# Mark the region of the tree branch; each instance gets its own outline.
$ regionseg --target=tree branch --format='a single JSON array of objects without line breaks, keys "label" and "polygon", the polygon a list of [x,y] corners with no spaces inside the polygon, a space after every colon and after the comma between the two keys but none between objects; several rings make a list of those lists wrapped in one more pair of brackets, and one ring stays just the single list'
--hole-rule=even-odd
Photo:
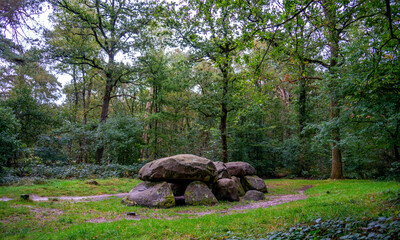
[{"label": "tree branch", "polygon": [[111,99],[117,97],[130,97],[132,99],[136,99],[136,97],[128,94],[117,94],[119,95],[114,95],[109,98]]},{"label": "tree branch", "polygon": [[322,61],[313,59],[306,58],[302,59],[311,63],[315,63],[320,65],[326,68],[329,68],[329,64],[327,64]]}]

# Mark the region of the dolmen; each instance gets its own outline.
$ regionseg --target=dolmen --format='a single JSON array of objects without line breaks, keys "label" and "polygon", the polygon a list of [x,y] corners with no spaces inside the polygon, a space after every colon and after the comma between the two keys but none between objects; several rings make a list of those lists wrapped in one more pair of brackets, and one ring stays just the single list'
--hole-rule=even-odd
[{"label": "dolmen", "polygon": [[161,208],[167,208],[179,205],[215,205],[219,200],[232,201],[239,201],[241,197],[246,200],[251,200],[256,201],[265,199],[264,193],[267,193],[267,188],[263,180],[255,175],[255,169],[249,163],[243,162],[231,162],[227,163],[219,162],[213,162],[205,158],[189,154],[181,154],[156,160],[148,163],[140,169],[138,176],[143,181],[131,190],[127,196],[121,202],[129,206],[141,206]]}]

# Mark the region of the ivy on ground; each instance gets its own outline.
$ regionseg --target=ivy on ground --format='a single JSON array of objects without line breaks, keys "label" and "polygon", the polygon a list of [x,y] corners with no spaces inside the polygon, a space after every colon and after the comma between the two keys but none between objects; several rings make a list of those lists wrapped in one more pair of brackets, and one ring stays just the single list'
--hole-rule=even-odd
[{"label": "ivy on ground", "polygon": [[[255,238],[260,240],[300,240],[307,239],[342,240],[348,239],[353,240],[371,239],[378,240],[385,240],[400,239],[400,214],[396,217],[382,217],[369,219],[355,220],[351,218],[332,220],[324,220],[320,218],[311,223],[303,223],[292,227],[286,231],[277,231]],[[229,234],[222,239],[245,239]],[[249,239],[255,239],[253,238],[246,238]]]},{"label": "ivy on ground", "polygon": [[263,239],[266,239],[310,239],[364,239],[400,239],[400,215],[396,217],[380,217],[376,219],[353,220],[350,218],[343,220],[327,220],[317,219],[313,224],[300,224],[293,227],[286,232],[273,232]]}]

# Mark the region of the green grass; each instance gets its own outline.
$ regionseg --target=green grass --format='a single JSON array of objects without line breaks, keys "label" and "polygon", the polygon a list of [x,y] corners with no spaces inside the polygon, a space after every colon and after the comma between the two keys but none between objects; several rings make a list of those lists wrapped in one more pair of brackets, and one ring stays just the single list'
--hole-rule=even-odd
[{"label": "green grass", "polygon": [[[262,209],[247,210],[243,212],[232,212],[228,210],[232,207],[242,203],[223,202],[211,207],[197,207],[189,206],[166,209],[150,209],[142,207],[128,207],[120,204],[121,199],[114,198],[102,201],[92,202],[69,202],[59,201],[37,202],[25,202],[17,200],[6,202],[0,202],[0,239],[7,239],[179,239],[222,239],[227,237],[246,238],[260,238],[272,231],[286,229],[298,223],[314,222],[316,218],[331,219],[352,217],[358,219],[371,218],[381,216],[396,216],[400,214],[399,200],[400,184],[395,182],[358,181],[354,180],[332,181],[296,180],[266,180],[271,195],[292,194],[305,187],[313,184],[313,188],[306,190],[307,199]],[[66,190],[69,195],[86,192],[77,190],[85,186],[84,181],[57,181],[60,188],[54,188],[57,184],[50,183],[54,190],[52,196],[63,195]],[[104,180],[104,183],[115,183],[116,189],[125,189],[130,190],[131,186],[122,187],[123,183],[135,185],[138,181],[123,179]],[[26,187],[42,193],[46,192],[41,188],[49,188],[48,184]],[[135,212],[140,220],[125,220],[126,212]],[[7,187],[7,190],[2,189],[2,194],[7,196],[6,192],[20,191],[20,187]],[[214,212],[207,215],[197,215],[196,212]],[[110,221],[99,223],[92,223],[93,219]],[[108,191],[113,192],[111,185]],[[86,195],[91,195],[95,192]]]},{"label": "green grass", "polygon": [[141,181],[135,179],[121,178],[114,178],[112,179],[95,179],[100,185],[93,185],[87,184],[85,180],[48,180],[45,184],[24,186],[13,186],[15,187],[1,186],[0,189],[0,197],[5,197],[14,198],[18,197],[22,194],[35,194],[41,196],[51,197],[66,196],[84,196],[128,192]]}]

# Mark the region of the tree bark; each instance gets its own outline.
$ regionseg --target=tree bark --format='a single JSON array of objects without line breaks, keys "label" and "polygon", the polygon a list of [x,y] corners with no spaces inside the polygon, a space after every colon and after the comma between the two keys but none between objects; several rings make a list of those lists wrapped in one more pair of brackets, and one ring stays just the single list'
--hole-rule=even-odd
[{"label": "tree bark", "polygon": [[225,164],[229,161],[228,156],[228,151],[227,136],[226,132],[227,126],[227,117],[228,113],[227,104],[228,82],[229,80],[228,78],[227,65],[225,69],[221,69],[223,76],[223,86],[222,101],[221,106],[220,127],[221,136],[222,154],[222,160]]},{"label": "tree bark", "polygon": [[227,113],[226,104],[222,104],[222,114],[220,118],[220,129],[221,135],[222,153],[222,161],[225,163],[227,163],[229,159],[228,158],[228,153],[227,138],[226,134],[227,124]]},{"label": "tree bark", "polygon": [[[145,124],[142,138],[143,136],[143,141],[147,146],[148,144],[148,137],[149,123],[146,123],[146,126]],[[149,100],[148,102],[147,100],[145,112],[144,116],[146,121],[151,113],[151,101]],[[142,147],[141,152],[142,159],[144,159],[148,158],[148,150],[147,148],[143,148]],[[150,88],[150,91],[149,91],[151,99],[153,96],[153,88]]]},{"label": "tree bark", "polygon": [[[307,109],[306,108],[307,99],[306,92],[306,77],[301,77],[299,81],[300,88],[299,91],[299,106],[298,115],[299,129],[300,151],[300,155],[298,161],[299,169],[298,167],[298,172],[299,176],[302,176],[303,170],[307,170],[306,161],[306,137],[303,131],[305,126],[306,120]],[[302,76],[305,72],[305,67],[303,63],[301,66],[301,72]]]},{"label": "tree bark", "polygon": [[[330,107],[331,109],[331,120],[335,121],[339,116],[340,113],[338,103],[339,103],[337,93],[335,93],[335,88],[337,84],[338,78],[337,70],[335,68],[337,67],[339,55],[339,44],[340,34],[338,29],[336,29],[337,19],[336,11],[335,6],[335,2],[330,0],[325,0],[322,4],[326,22],[327,34],[327,39],[330,51],[330,58],[329,69],[330,77],[328,85],[331,97],[330,101],[331,101]],[[340,129],[335,125],[331,130],[331,138],[332,142],[331,146],[332,160],[331,179],[343,179],[342,156],[341,149],[339,145],[340,139]]]},{"label": "tree bark", "polygon": [[[340,139],[340,130],[338,127],[334,127],[331,131],[332,142],[331,144],[332,160],[332,164],[331,179],[342,179],[344,178],[343,174],[342,161],[342,154],[341,149],[339,145]],[[331,99],[331,119],[335,119],[339,116],[340,112],[338,108],[337,100]]]},{"label": "tree bark", "polygon": [[[111,98],[112,89],[112,85],[111,74],[107,74],[106,86],[104,95],[103,100],[101,115],[100,123],[105,123],[108,116],[109,106]],[[101,164],[101,161],[103,157],[105,147],[103,145],[99,147],[96,149],[95,160],[97,164]]]},{"label": "tree bark", "polygon": [[393,147],[394,147],[394,151],[395,157],[396,162],[400,162],[400,157],[399,148],[397,144],[395,143]]}]

